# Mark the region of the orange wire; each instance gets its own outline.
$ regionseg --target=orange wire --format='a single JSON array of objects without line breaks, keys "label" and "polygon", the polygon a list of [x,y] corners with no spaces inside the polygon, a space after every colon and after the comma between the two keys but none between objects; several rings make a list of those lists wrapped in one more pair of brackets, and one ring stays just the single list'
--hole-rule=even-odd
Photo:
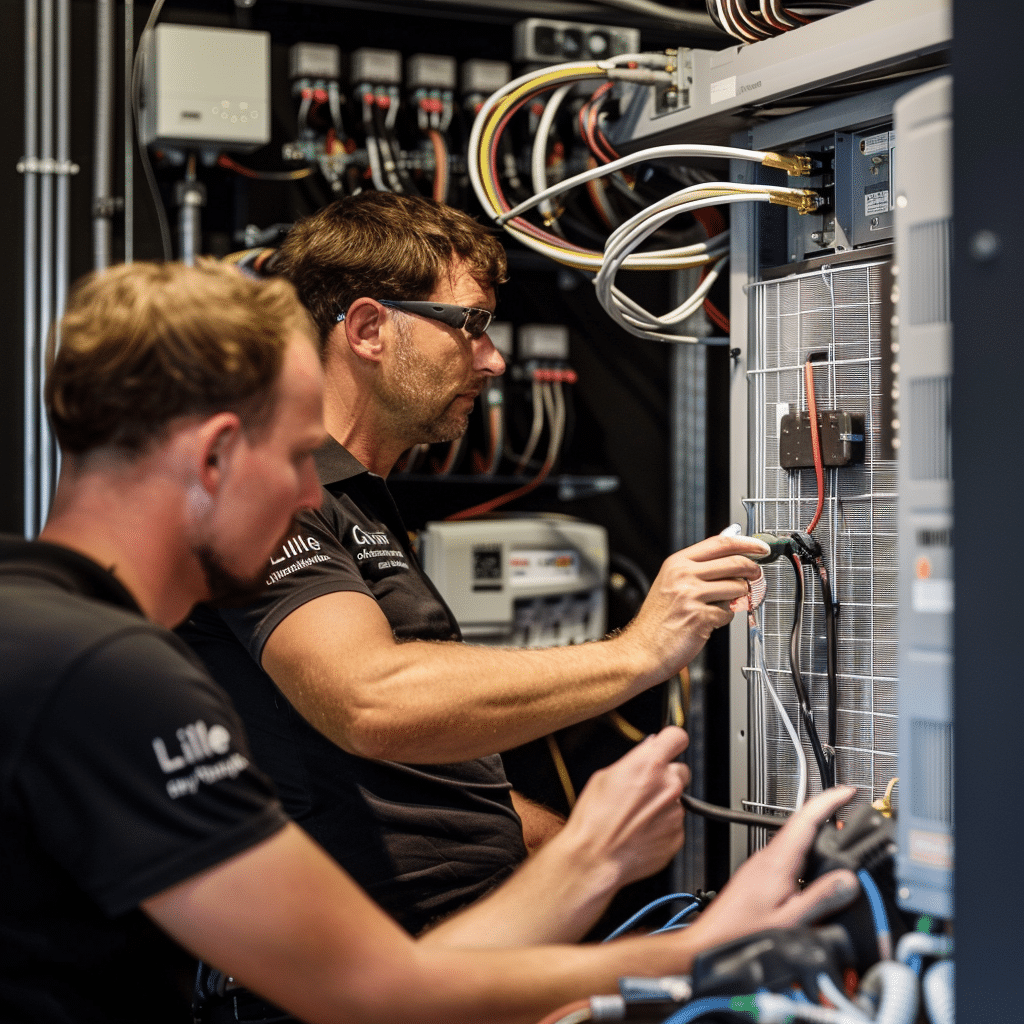
[{"label": "orange wire", "polygon": [[[724,218],[718,209],[714,207],[709,207],[693,211],[693,216],[703,227],[708,238],[714,237],[724,231],[726,226]],[[714,305],[710,298],[705,298],[703,307],[709,319],[728,335],[731,331],[730,319]],[[707,276],[709,269],[706,265],[701,273],[701,282]]]},{"label": "orange wire", "polygon": [[433,198],[439,202],[443,202],[446,197],[448,186],[448,158],[446,146],[440,133],[435,129],[429,129],[428,134],[433,148],[435,161],[435,173],[433,185]]},{"label": "orange wire", "polygon": [[817,485],[817,506],[812,520],[805,533],[811,534],[817,525],[823,509],[824,493],[824,483],[823,464],[819,434],[814,383],[813,365],[809,357],[805,364],[805,384],[810,423],[812,447]]}]

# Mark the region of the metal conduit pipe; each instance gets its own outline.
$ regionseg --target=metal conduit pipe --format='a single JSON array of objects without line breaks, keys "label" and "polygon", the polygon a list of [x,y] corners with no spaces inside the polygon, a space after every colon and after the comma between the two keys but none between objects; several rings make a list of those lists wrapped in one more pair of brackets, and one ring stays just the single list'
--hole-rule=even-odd
[{"label": "metal conduit pipe", "polygon": [[54,313],[54,174],[55,160],[54,141],[55,103],[54,31],[55,27],[54,0],[40,0],[40,48],[39,71],[40,109],[40,151],[41,171],[39,206],[39,310],[37,326],[38,339],[35,352],[37,363],[37,392],[34,399],[38,417],[38,501],[34,526],[37,533],[41,527],[48,509],[48,476],[51,454],[50,439],[42,412],[42,392],[45,369],[45,352],[47,335]]},{"label": "metal conduit pipe", "polygon": [[37,0],[24,0],[24,83],[25,103],[23,187],[24,204],[23,395],[23,533],[27,539],[35,536],[37,442],[35,349],[36,333],[37,188],[37,143],[38,109],[37,98],[38,64],[38,13]]},{"label": "metal conduit pipe", "polygon": [[114,41],[113,0],[96,0],[96,70],[93,153],[93,268],[98,271],[105,270],[110,265],[114,202],[111,193],[112,165],[111,156],[113,100],[113,55]]},{"label": "metal conduit pipe", "polygon": [[126,264],[133,261],[134,224],[134,156],[135,136],[132,89],[134,54],[134,4],[127,1],[124,5],[124,203],[124,260]]},{"label": "metal conduit pipe", "polygon": [[[73,167],[70,154],[70,0],[57,0],[56,35],[56,200],[53,277],[54,320],[62,315],[66,301],[69,277],[70,228],[70,176],[77,168]],[[48,515],[59,465],[59,454],[44,408],[42,386],[45,382],[47,346],[44,338],[40,346],[40,427],[41,441],[40,492],[40,527]]]}]

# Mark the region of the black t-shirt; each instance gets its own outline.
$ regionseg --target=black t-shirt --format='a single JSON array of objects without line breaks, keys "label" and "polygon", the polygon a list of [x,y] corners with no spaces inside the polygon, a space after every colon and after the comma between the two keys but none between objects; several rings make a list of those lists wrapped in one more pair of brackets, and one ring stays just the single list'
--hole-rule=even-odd
[{"label": "black t-shirt", "polygon": [[252,767],[242,724],[223,693],[174,634],[145,620],[132,597],[111,574],[83,556],[54,545],[0,538],[0,801],[0,1021],[31,1024],[189,1021],[189,994],[177,986],[187,958],[138,908],[140,902],[250,847],[277,832],[287,820],[268,779]]},{"label": "black t-shirt", "polygon": [[365,594],[377,601],[399,639],[460,640],[458,624],[410,551],[406,532],[383,479],[369,472],[333,439],[317,452],[317,466],[325,489],[322,509],[300,515],[297,531],[271,560],[264,591],[254,604],[242,609],[197,609],[180,632],[228,692],[246,725],[257,763],[273,778],[286,809],[388,912],[414,934],[433,920],[472,902],[508,876],[525,857],[521,824],[511,805],[510,790],[499,755],[456,764],[412,765],[363,759],[343,751],[306,722],[259,667],[265,642],[282,620],[304,603],[333,592],[352,591]]}]

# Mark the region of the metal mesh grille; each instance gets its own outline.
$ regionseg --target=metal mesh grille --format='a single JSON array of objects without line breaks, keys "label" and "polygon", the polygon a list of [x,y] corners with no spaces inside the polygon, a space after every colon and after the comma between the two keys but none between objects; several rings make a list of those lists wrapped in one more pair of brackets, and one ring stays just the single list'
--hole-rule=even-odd
[{"label": "metal mesh grille", "polygon": [[[785,413],[806,409],[803,365],[809,353],[828,352],[828,362],[814,366],[817,407],[865,415],[865,463],[825,471],[826,502],[815,536],[822,545],[840,611],[838,622],[838,715],[836,757],[838,782],[861,786],[861,800],[880,796],[897,771],[896,686],[897,666],[896,465],[880,456],[881,263],[848,266],[751,286],[755,305],[750,380],[749,503],[752,530],[784,533],[807,528],[816,507],[817,491],[814,469],[788,471],[779,467],[779,422]],[[797,757],[771,701],[748,664],[751,717],[751,807],[792,807],[797,793]],[[800,722],[789,662],[795,581],[790,565],[778,563],[765,567],[769,596],[762,608],[766,669],[792,721],[799,729],[809,765],[808,795],[821,789],[811,750]],[[827,738],[827,692],[825,618],[817,581],[805,570],[807,601],[800,638],[802,672],[821,740]]]}]

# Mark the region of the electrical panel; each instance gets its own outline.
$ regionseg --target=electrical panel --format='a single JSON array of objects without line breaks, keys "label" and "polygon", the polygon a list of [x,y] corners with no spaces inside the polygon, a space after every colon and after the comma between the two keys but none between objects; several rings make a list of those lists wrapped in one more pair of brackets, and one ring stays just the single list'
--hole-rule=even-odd
[{"label": "electrical panel", "polygon": [[140,111],[143,143],[161,146],[249,151],[270,141],[270,35],[264,32],[158,24],[148,37]]},{"label": "electrical panel", "polygon": [[821,102],[820,91],[848,81],[857,84],[868,78],[923,70],[930,64],[929,57],[948,50],[952,29],[949,0],[873,0],[752,45],[740,45],[717,50],[679,48],[673,64],[675,80],[654,88],[636,87],[623,103],[623,116],[609,137],[620,151],[669,143],[683,137],[693,142],[724,142],[736,131],[758,123],[763,117],[777,115]]},{"label": "electrical panel", "polygon": [[[740,350],[733,392],[733,496],[749,531],[783,534],[809,530],[819,498],[819,484],[807,452],[809,358],[824,451],[822,511],[813,531],[829,573],[827,594],[808,566],[798,587],[794,569],[781,560],[765,568],[769,595],[762,608],[763,666],[799,736],[810,771],[808,793],[822,789],[793,681],[794,651],[808,694],[814,728],[823,739],[834,722],[833,769],[837,782],[858,785],[858,802],[889,798],[903,822],[910,796],[903,739],[907,637],[906,551],[918,534],[934,546],[936,583],[924,585],[925,594],[948,585],[948,553],[935,538],[951,537],[946,520],[908,531],[903,442],[905,388],[903,355],[893,356],[894,237],[899,230],[903,187],[893,168],[903,166],[904,129],[895,114],[905,93],[934,87],[935,76],[924,75],[767,122],[733,138],[745,148],[807,153],[814,161],[812,176],[802,182],[826,198],[819,210],[804,218],[766,206],[734,208],[732,218],[732,342]],[[733,805],[766,812],[793,806],[799,783],[798,757],[765,686],[743,622],[733,625],[732,713],[734,722]],[[835,701],[829,701],[828,601],[835,611]],[[764,180],[777,173],[736,161],[730,171],[730,180]],[[765,839],[735,828],[734,861]],[[917,252],[900,272],[937,278]],[[934,197],[936,183],[918,166],[916,188]],[[940,760],[931,767],[943,780],[948,792],[949,764]],[[861,449],[856,458],[838,442],[845,435]]]},{"label": "electrical panel", "polygon": [[899,611],[900,615],[899,764],[901,795],[898,823],[897,898],[906,909],[945,918],[952,917],[953,817],[952,637],[953,633],[953,469],[951,457],[952,328],[950,310],[950,268],[952,225],[952,79],[944,76],[907,94],[895,104],[895,119],[901,139],[895,186],[896,235],[895,324],[891,354],[896,392],[894,412],[899,471]]},{"label": "electrical panel", "polygon": [[606,587],[609,559],[605,528],[564,517],[526,516],[457,522],[432,522],[419,536],[419,550],[424,569],[454,613],[468,642],[538,648],[599,640],[606,631]]}]

